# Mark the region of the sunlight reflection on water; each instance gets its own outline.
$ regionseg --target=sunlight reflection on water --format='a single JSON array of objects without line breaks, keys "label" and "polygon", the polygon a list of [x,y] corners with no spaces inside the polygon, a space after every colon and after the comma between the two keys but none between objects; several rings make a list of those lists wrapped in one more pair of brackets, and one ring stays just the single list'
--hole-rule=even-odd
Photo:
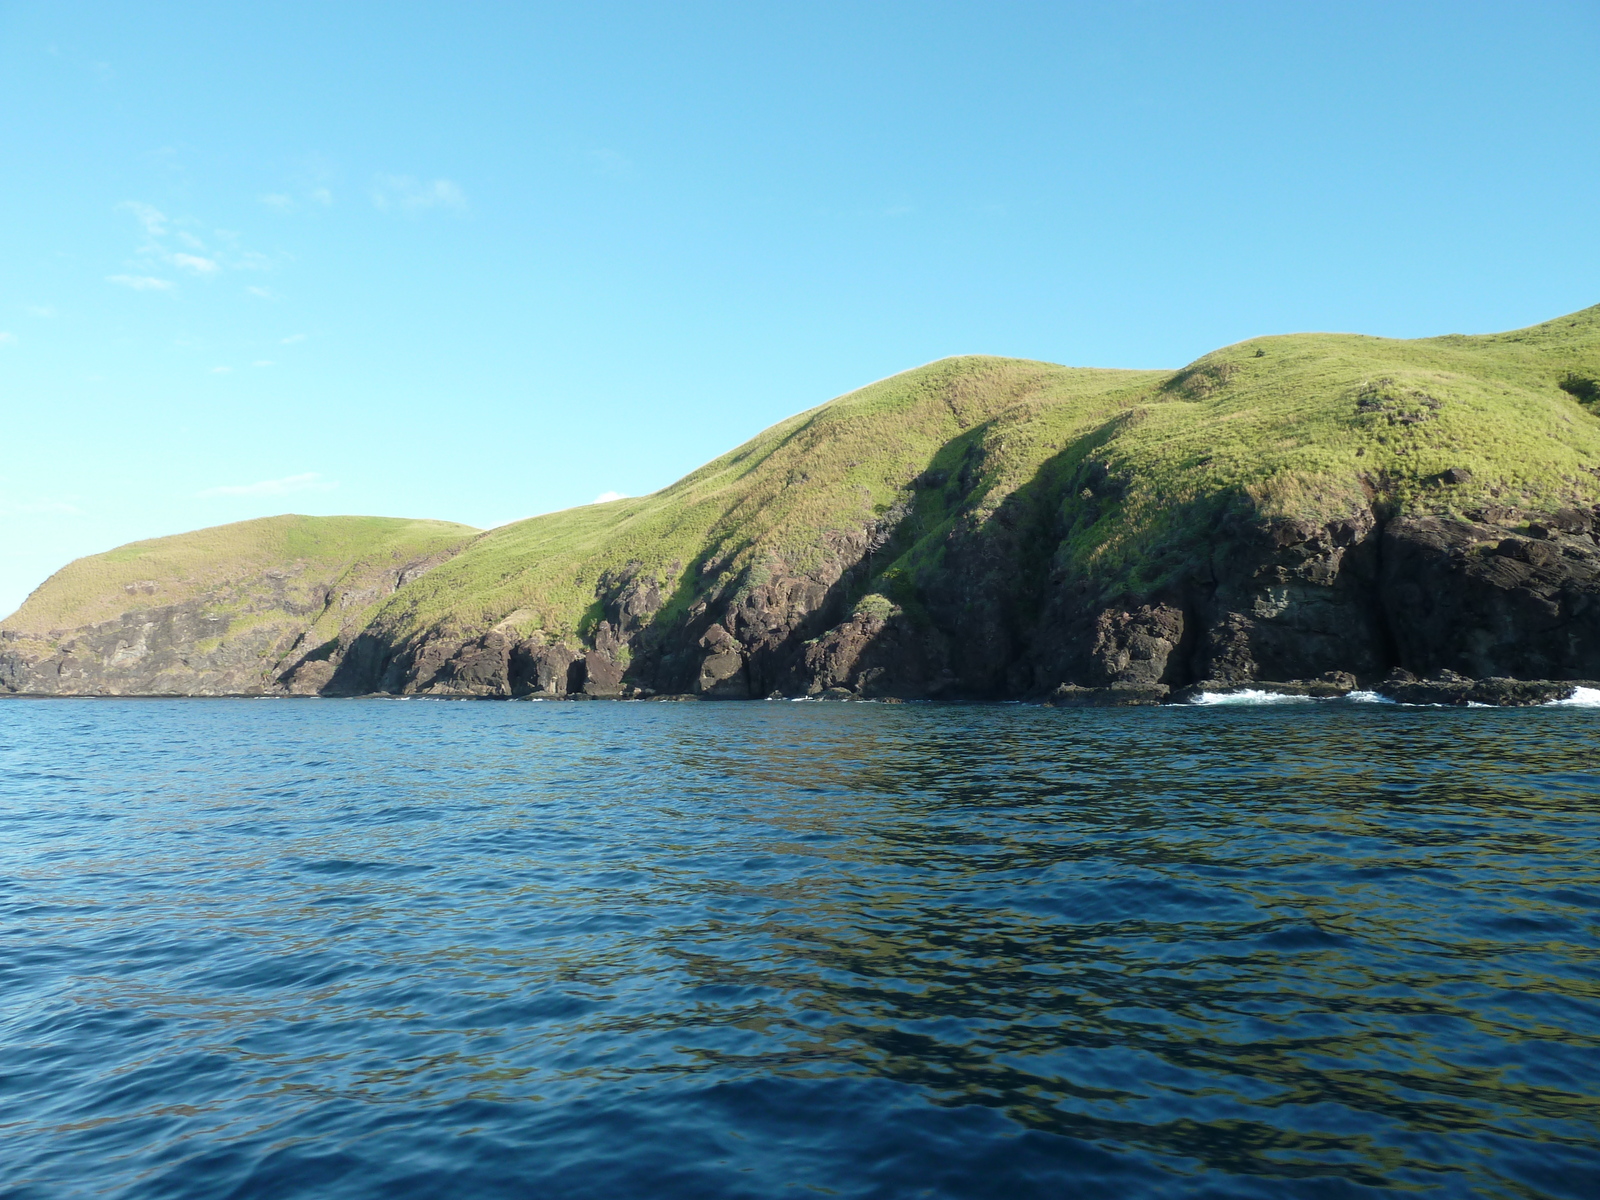
[{"label": "sunlight reflection on water", "polygon": [[1600,1174],[1600,935],[1600,777],[1594,716],[1578,710],[1427,710],[1344,703],[1105,711],[972,706],[18,701],[0,703],[0,1054],[0,1195],[755,1197],[811,1187],[844,1196],[1352,1196],[1407,1187],[1427,1196],[1585,1197]]}]

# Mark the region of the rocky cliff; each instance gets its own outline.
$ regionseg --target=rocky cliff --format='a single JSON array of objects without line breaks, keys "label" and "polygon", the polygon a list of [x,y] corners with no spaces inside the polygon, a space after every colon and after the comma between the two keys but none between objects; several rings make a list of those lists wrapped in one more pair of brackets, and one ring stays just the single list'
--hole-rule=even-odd
[{"label": "rocky cliff", "polygon": [[[989,358],[949,359],[872,386],[786,421],[654,496],[548,515],[375,568],[371,555],[336,584],[273,566],[217,583],[206,599],[43,632],[37,596],[1,628],[0,686],[15,691],[261,691],[529,697],[587,696],[1040,698],[1062,703],[1149,702],[1261,682],[1327,692],[1374,684],[1457,700],[1523,702],[1556,693],[1474,681],[1600,679],[1600,420],[1590,408],[1600,370],[1600,308],[1510,334],[1400,341],[1335,334],[1263,339],[1223,349],[1178,372],[1092,371]],[[371,603],[340,624],[254,620],[254,614],[326,611],[337,586]],[[226,608],[232,623],[220,638],[213,621]]]},{"label": "rocky cliff", "polygon": [[0,691],[40,695],[242,695],[316,691],[332,677],[333,664],[388,596],[459,551],[477,531],[450,523],[373,518],[284,516],[141,542],[70,564],[39,587],[19,612],[0,624]]}]

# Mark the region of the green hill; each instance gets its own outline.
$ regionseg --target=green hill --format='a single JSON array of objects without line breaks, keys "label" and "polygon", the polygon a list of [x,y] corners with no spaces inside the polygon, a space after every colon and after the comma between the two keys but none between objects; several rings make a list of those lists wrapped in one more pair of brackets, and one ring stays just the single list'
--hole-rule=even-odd
[{"label": "green hill", "polygon": [[[651,617],[658,631],[685,620],[694,606],[729,602],[774,578],[811,577],[833,585],[870,528],[893,526],[894,537],[851,582],[845,608],[868,594],[919,615],[938,584],[953,537],[989,527],[1009,509],[1033,531],[1019,551],[1036,580],[1065,571],[1106,600],[1155,594],[1207,569],[1217,527],[1231,515],[1264,522],[1286,517],[1319,525],[1358,513],[1459,515],[1491,506],[1525,516],[1600,502],[1600,422],[1580,401],[1582,379],[1600,378],[1600,307],[1525,330],[1492,336],[1396,340],[1354,335],[1310,334],[1257,339],[1216,351],[1178,372],[1099,371],[979,357],[946,360],[893,377],[790,419],[655,495],[543,516],[490,532],[437,573],[396,595],[376,616],[373,631],[391,645],[463,640],[504,622],[504,632],[581,646],[606,614],[606,598],[625,576],[656,580],[665,602]],[[1559,385],[1571,376],[1580,380],[1577,395]]]},{"label": "green hill", "polygon": [[[1221,349],[1176,372],[1091,370],[988,357],[946,359],[874,384],[787,420],[654,495],[539,516],[468,540],[461,527],[431,526],[442,565],[378,598],[358,623],[316,618],[323,658],[272,665],[292,687],[471,694],[693,692],[710,696],[784,693],[1045,694],[1061,685],[1175,687],[1200,679],[1278,678],[1330,670],[1368,677],[1395,667],[1571,677],[1600,671],[1585,617],[1593,513],[1600,500],[1600,307],[1508,334],[1400,340],[1332,333],[1266,337]],[[145,570],[117,559],[132,547],[74,564],[47,583],[3,628],[38,632],[110,618]],[[142,555],[171,544],[192,581],[266,570],[290,551],[287,537],[230,550],[221,530],[143,544]],[[232,603],[249,608],[248,587],[234,586]]]},{"label": "green hill", "polygon": [[85,684],[89,690],[190,691],[201,678],[207,690],[256,691],[273,686],[272,668],[297,645],[320,646],[361,629],[384,598],[461,548],[478,531],[453,523],[372,517],[316,517],[284,515],[138,542],[73,562],[47,579],[17,612],[0,624],[0,632],[15,651],[56,660],[52,677]]}]

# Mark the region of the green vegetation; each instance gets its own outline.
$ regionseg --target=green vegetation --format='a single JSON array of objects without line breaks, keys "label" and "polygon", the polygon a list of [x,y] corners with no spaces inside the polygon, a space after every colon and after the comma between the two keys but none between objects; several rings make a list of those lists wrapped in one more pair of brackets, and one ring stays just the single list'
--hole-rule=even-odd
[{"label": "green vegetation", "polygon": [[[378,625],[397,639],[434,631],[465,636],[504,620],[519,633],[571,639],[598,618],[597,593],[630,569],[656,577],[671,596],[664,620],[708,593],[734,593],[779,570],[803,573],[876,518],[909,514],[865,589],[914,611],[917,586],[936,568],[953,531],[984,527],[1008,506],[1056,530],[1056,560],[1113,588],[1148,589],[1188,564],[1217,522],[1231,513],[1324,520],[1366,507],[1451,512],[1489,503],[1533,512],[1600,501],[1600,421],[1577,401],[1590,398],[1571,381],[1600,377],[1600,307],[1537,326],[1501,335],[1398,340],[1353,335],[1309,334],[1256,339],[1217,351],[1176,372],[1089,370],[979,356],[944,360],[877,383],[787,420],[655,495],[554,513],[491,531],[452,561],[396,595],[378,614]],[[1455,467],[1471,473],[1467,483],[1448,484],[1442,474]]]},{"label": "green vegetation", "polygon": [[[869,531],[883,534],[850,602],[868,615],[919,614],[919,594],[960,539],[1026,526],[1030,536],[995,542],[1038,557],[1026,570],[1066,569],[1109,590],[1148,591],[1195,565],[1225,520],[1288,517],[1319,522],[1361,510],[1463,512],[1487,505],[1529,514],[1600,502],[1600,419],[1592,408],[1600,375],[1600,307],[1527,329],[1499,335],[1403,340],[1323,333],[1261,338],[1219,350],[1176,372],[1080,369],[986,356],[943,360],[871,385],[782,422],[654,495],[552,513],[481,534],[456,524],[371,518],[279,517],[138,543],[74,563],[47,581],[3,627],[36,634],[110,619],[126,611],[205,595],[234,617],[229,637],[282,611],[316,613],[314,633],[330,638],[366,619],[393,644],[428,634],[472,638],[489,628],[571,642],[587,634],[605,610],[601,600],[640,576],[655,579],[667,601],[657,621],[671,622],[699,603],[856,558]],[[401,565],[422,559],[449,559],[388,596]]]},{"label": "green vegetation", "polygon": [[1058,425],[1087,428],[1119,411],[1131,389],[1156,386],[1168,373],[1070,369],[1036,362],[977,357],[946,360],[891,378],[789,419],[652,496],[594,505],[539,517],[488,532],[461,556],[399,593],[379,614],[379,627],[402,638],[435,628],[467,635],[512,615],[516,631],[569,639],[596,617],[595,590],[633,565],[662,581],[670,595],[666,620],[705,590],[736,590],[778,567],[798,573],[818,565],[842,536],[851,536],[904,500],[906,486],[956,438],[1007,413],[1030,411],[1061,418],[1035,430],[1042,438]]},{"label": "green vegetation", "polygon": [[[235,637],[253,624],[271,620],[287,605],[313,614],[324,606],[321,600],[334,586],[357,602],[358,610],[373,608],[381,597],[378,582],[408,563],[451,552],[468,542],[478,531],[453,523],[372,517],[316,517],[285,515],[210,528],[186,534],[131,543],[108,552],[77,560],[48,578],[0,628],[36,634],[94,624],[133,611],[207,597],[210,608],[242,614],[230,631]],[[342,615],[347,622],[357,614],[346,610]]]}]

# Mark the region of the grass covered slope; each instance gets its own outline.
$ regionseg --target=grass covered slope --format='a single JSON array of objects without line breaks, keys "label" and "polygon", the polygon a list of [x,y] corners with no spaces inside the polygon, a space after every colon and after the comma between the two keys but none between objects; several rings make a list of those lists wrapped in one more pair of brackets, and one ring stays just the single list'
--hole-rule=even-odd
[{"label": "grass covered slope", "polygon": [[25,690],[420,692],[487,695],[781,694],[1046,695],[1061,687],[1159,686],[1165,693],[1203,679],[1308,679],[1331,672],[1377,679],[1394,667],[1535,678],[1600,678],[1600,307],[1506,334],[1402,340],[1340,334],[1273,336],[1223,348],[1177,371],[1097,370],[980,356],[945,359],[873,384],[782,422],[656,494],[541,516],[484,533],[438,522],[284,516],[136,544],[70,564],[0,626],[0,689]]},{"label": "grass covered slope", "polygon": [[[1600,312],[1600,307],[1508,334],[1399,340],[1351,335],[1306,334],[1259,339],[1214,352],[1172,376],[1138,404],[1128,420],[1108,438],[1102,457],[1113,475],[1127,482],[1124,495],[1093,525],[1079,529],[1069,549],[1075,562],[1149,584],[1165,562],[1161,544],[1184,540],[1200,514],[1220,503],[1249,507],[1266,517],[1289,517],[1318,522],[1376,505],[1388,515],[1414,512],[1459,513],[1488,504],[1534,513],[1600,501],[1600,422],[1569,388],[1600,377]],[[1443,473],[1465,469],[1471,478],[1454,484]]]},{"label": "grass covered slope", "polygon": [[544,515],[488,532],[461,556],[394,597],[376,619],[388,635],[403,638],[436,628],[463,636],[509,618],[517,633],[569,638],[585,631],[597,616],[596,590],[631,568],[662,580],[670,597],[660,619],[671,620],[706,589],[724,589],[777,566],[794,574],[816,570],[848,540],[903,506],[907,486],[954,440],[1009,413],[1041,416],[1037,427],[1019,431],[1018,454],[1033,459],[1055,448],[1047,440],[1076,436],[1125,410],[1135,394],[1159,384],[1167,373],[1065,368],[1031,361],[969,357],[945,360],[892,377],[788,419],[654,495]]},{"label": "grass covered slope", "polygon": [[355,635],[385,596],[463,547],[478,531],[453,523],[373,517],[314,517],[287,514],[138,542],[73,562],[49,578],[0,627],[5,661],[0,663],[0,684],[14,690],[132,693],[212,693],[271,690],[274,673],[288,655]]},{"label": "grass covered slope", "polygon": [[[546,515],[492,531],[438,571],[399,592],[378,614],[376,624],[391,641],[435,634],[465,637],[504,621],[519,636],[581,637],[601,613],[596,596],[630,568],[659,578],[669,601],[655,621],[668,624],[695,602],[757,585],[774,573],[804,574],[874,523],[899,529],[867,585],[909,605],[940,570],[954,533],[984,526],[1024,492],[1050,502],[1045,566],[1087,577],[1109,591],[1148,592],[1193,566],[1217,520],[1229,511],[1320,522],[1359,510],[1452,512],[1491,503],[1529,513],[1600,502],[1600,422],[1581,401],[1584,380],[1600,379],[1600,307],[1508,334],[1401,340],[1330,333],[1261,338],[1219,350],[1174,373],[1090,370],[979,356],[946,360],[890,378],[787,420],[655,495]],[[1467,482],[1447,483],[1446,471],[1465,472]]]},{"label": "grass covered slope", "polygon": [[230,589],[238,582],[271,573],[284,581],[283,596],[292,601],[308,603],[316,589],[459,547],[478,532],[469,527],[446,522],[358,516],[319,517],[285,515],[208,528],[184,534],[135,542],[72,562],[40,584],[18,611],[0,623],[0,629],[36,635],[101,623],[134,611],[178,603]]}]

